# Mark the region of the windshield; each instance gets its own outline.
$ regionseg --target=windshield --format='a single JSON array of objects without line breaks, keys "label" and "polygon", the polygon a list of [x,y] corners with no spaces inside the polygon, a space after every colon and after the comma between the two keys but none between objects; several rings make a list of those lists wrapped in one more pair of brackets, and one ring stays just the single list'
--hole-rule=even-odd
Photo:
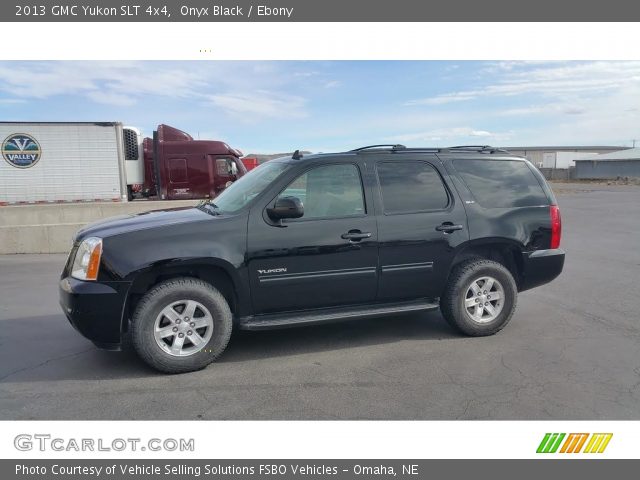
[{"label": "windshield", "polygon": [[271,162],[260,166],[252,170],[233,183],[211,202],[223,213],[233,213],[243,208],[254,198],[258,195],[282,173],[289,168],[289,164],[278,162]]}]

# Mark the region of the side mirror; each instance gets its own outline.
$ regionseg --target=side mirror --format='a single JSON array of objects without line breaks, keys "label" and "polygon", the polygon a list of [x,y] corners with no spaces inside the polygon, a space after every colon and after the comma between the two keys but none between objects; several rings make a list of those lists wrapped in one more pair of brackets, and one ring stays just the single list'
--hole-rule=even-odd
[{"label": "side mirror", "polygon": [[237,176],[238,172],[238,168],[235,162],[233,161],[232,160],[230,169],[231,171],[231,175],[236,176]]},{"label": "side mirror", "polygon": [[273,220],[278,220],[290,218],[301,218],[304,214],[304,209],[302,201],[299,198],[291,196],[287,196],[278,198],[272,207],[267,208],[267,215]]}]

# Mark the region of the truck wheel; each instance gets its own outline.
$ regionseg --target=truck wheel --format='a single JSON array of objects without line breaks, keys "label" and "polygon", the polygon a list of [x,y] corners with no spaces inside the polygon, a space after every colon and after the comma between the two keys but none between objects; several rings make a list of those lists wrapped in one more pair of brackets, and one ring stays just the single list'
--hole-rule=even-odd
[{"label": "truck wheel", "polygon": [[493,261],[481,259],[473,259],[457,266],[452,272],[444,294],[440,300],[440,307],[443,315],[450,325],[467,335],[474,336],[483,336],[492,335],[504,328],[513,315],[517,301],[517,287],[514,279],[509,270],[499,263]]},{"label": "truck wheel", "polygon": [[127,199],[128,201],[132,201],[134,200],[134,196],[132,187],[131,185],[127,185]]},{"label": "truck wheel", "polygon": [[228,304],[220,292],[211,285],[199,279],[184,277],[166,281],[154,287],[142,298],[137,306],[132,320],[131,329],[132,342],[137,353],[147,364],[160,371],[167,373],[180,373],[199,370],[213,362],[226,349],[232,330],[232,315]]}]

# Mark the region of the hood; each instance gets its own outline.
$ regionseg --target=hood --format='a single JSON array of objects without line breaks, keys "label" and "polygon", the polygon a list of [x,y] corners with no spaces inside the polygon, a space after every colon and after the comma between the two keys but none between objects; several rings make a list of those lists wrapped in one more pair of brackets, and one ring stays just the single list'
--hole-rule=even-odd
[{"label": "hood", "polygon": [[78,231],[74,240],[79,241],[91,236],[95,236],[103,238],[133,231],[191,222],[202,221],[217,218],[195,207],[181,207],[172,209],[156,210],[135,214],[122,215],[111,217],[88,224]]}]

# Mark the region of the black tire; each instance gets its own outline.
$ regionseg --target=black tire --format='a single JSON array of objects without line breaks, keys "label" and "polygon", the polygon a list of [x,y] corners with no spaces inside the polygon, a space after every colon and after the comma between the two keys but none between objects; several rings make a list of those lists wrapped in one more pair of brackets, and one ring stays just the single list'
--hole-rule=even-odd
[{"label": "black tire", "polygon": [[127,200],[129,201],[133,201],[134,199],[134,194],[131,185],[127,185]]},{"label": "black tire", "polygon": [[[182,373],[203,369],[221,355],[228,343],[231,335],[233,325],[231,312],[228,304],[220,292],[210,284],[198,279],[187,277],[183,277],[166,281],[155,286],[141,299],[136,308],[131,323],[131,334],[133,346],[142,360],[155,369],[167,373]],[[164,350],[157,343],[154,332],[156,321],[164,308],[171,304],[183,300],[190,300],[199,303],[208,310],[213,321],[213,327],[211,337],[201,350],[185,356],[175,356]]]},{"label": "black tire", "polygon": [[[443,316],[452,327],[469,336],[486,336],[495,334],[507,325],[514,313],[517,301],[517,285],[510,271],[500,263],[484,259],[471,259],[456,266],[451,274],[444,293],[440,300],[440,306]],[[491,277],[499,282],[502,289],[504,298],[500,311],[495,318],[489,321],[481,322],[473,319],[465,305],[467,298],[467,293],[473,281],[483,277]],[[494,297],[492,307],[497,304]],[[475,296],[469,298],[475,300]]]},{"label": "black tire", "polygon": [[120,350],[123,352],[133,351],[134,349],[133,343],[131,335],[131,329],[129,326],[129,330],[123,333],[121,337],[121,346]]}]

